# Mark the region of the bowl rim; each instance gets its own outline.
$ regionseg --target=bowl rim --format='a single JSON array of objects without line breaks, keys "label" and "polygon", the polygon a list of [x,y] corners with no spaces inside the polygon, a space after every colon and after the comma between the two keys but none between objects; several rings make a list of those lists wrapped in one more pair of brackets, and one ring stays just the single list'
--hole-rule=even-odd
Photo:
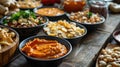
[{"label": "bowl rim", "polygon": [[[84,26],[76,22],[69,20],[65,20],[70,23],[71,22],[76,23],[76,26],[81,28],[85,30],[84,34],[80,36],[78,36],[71,38],[63,38],[68,40],[75,39],[85,36],[87,33],[87,28]],[[47,25],[49,22],[45,25],[44,24],[43,30],[44,30],[44,29]],[[44,32],[44,33],[49,36],[45,31],[42,32]],[[51,21],[54,22],[56,21]],[[55,37],[56,37],[56,36],[55,35]],[[59,36],[59,38],[60,38],[60,37]]]},{"label": "bowl rim", "polygon": [[[41,16],[42,17],[45,19],[45,22],[36,26],[32,27],[23,28],[25,27],[20,28],[8,26],[3,24],[3,20],[10,16],[9,14],[9,16],[5,16],[0,20],[0,24],[4,26],[10,27],[16,29],[24,29],[35,28],[41,26],[43,26],[47,24],[49,20],[47,17]],[[38,15],[38,17],[39,17],[39,16]]]},{"label": "bowl rim", "polygon": [[52,18],[57,17],[59,17],[67,14],[66,13],[66,12],[60,8],[55,6],[44,6],[40,7],[37,7],[33,9],[33,12],[37,14],[38,15],[43,16],[45,15],[41,15],[37,13],[38,8],[39,9],[46,8],[56,8],[64,12],[65,13],[55,16],[44,16],[47,17],[54,17]]},{"label": "bowl rim", "polygon": [[[55,61],[55,60],[58,60],[63,58],[69,55],[71,52],[72,51],[72,46],[70,42],[64,39],[61,38],[55,37],[54,36],[32,36],[25,39],[19,45],[18,49],[19,49],[19,51],[24,57],[28,58],[28,59],[35,60],[35,61]],[[22,46],[22,43],[24,43],[24,41],[26,41],[25,43],[28,42],[30,40],[35,38],[39,38],[39,37],[52,37],[52,38],[57,38],[57,39],[60,39],[63,40],[68,43],[69,45],[68,45],[70,47],[67,53],[65,55],[61,56],[62,57],[54,58],[54,59],[40,59],[40,58],[34,58],[34,57],[27,56],[24,52],[21,51],[21,48],[26,45],[25,44]],[[63,44],[64,45],[64,44]],[[22,47],[21,46],[22,46]]]},{"label": "bowl rim", "polygon": [[70,19],[70,13],[66,13],[66,15],[68,18],[68,19],[72,21],[83,25],[87,25],[92,26],[93,25],[97,25],[101,24],[105,22],[105,18],[101,15],[99,13],[99,15],[102,19],[103,20],[93,24],[85,23],[81,23],[77,21],[73,20]]},{"label": "bowl rim", "polygon": [[19,43],[19,36],[18,32],[17,32],[13,29],[9,27],[1,25],[0,24],[0,28],[3,27],[1,28],[6,28],[15,33],[16,36],[14,41],[13,45],[12,45],[1,51],[0,52],[1,53],[2,53],[10,49],[16,45],[20,44]]},{"label": "bowl rim", "polygon": [[115,36],[119,34],[120,34],[120,29],[116,30],[115,30],[112,35],[115,40],[120,43],[120,41],[118,39],[117,40]]}]

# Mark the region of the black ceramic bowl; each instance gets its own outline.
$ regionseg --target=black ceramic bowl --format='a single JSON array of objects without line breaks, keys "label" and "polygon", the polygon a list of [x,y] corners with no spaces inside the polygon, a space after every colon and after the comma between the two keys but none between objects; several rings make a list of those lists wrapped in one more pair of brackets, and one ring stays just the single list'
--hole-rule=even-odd
[{"label": "black ceramic bowl", "polygon": [[85,26],[88,30],[91,29],[95,29],[101,25],[105,22],[105,18],[104,17],[100,15],[100,18],[103,19],[99,22],[93,24],[85,23],[78,22],[75,20],[71,20],[70,18],[70,14],[65,14],[68,16],[69,20],[73,21],[80,24]]},{"label": "black ceramic bowl", "polygon": [[[61,63],[64,58],[65,60],[65,56],[66,57],[70,54],[72,50],[72,46],[71,45],[67,40],[55,37],[49,36],[33,36],[31,37],[30,37],[22,41],[19,46],[19,50],[22,55],[27,59],[29,63],[33,65],[33,67],[56,67]],[[27,56],[26,54],[21,51],[21,48],[25,46],[26,42],[29,42],[29,40],[34,40],[32,39],[37,38],[51,40],[55,40],[64,45],[65,45],[65,46],[68,50],[68,52],[64,55],[61,57],[53,59],[40,59]]]},{"label": "black ceramic bowl", "polygon": [[117,31],[114,31],[112,35],[115,40],[116,40],[116,42],[120,43],[120,30],[115,30]]},{"label": "black ceramic bowl", "polygon": [[73,45],[74,45],[78,44],[83,37],[84,36],[87,34],[87,30],[85,26],[84,28],[84,26],[77,23],[76,22],[77,25],[76,26],[81,28],[85,30],[84,34],[81,36],[75,37],[70,39],[68,38],[64,38],[67,40]]},{"label": "black ceramic bowl", "polygon": [[[56,21],[62,19],[64,19],[66,15],[66,13],[61,9],[57,7],[47,6],[43,6],[45,7],[38,7],[33,10],[37,15],[45,16],[46,17],[51,21]],[[59,15],[53,16],[42,15],[37,13],[37,10],[40,9],[44,9],[45,8],[51,8],[49,9],[53,8],[57,8],[59,10],[63,11],[64,13]]]},{"label": "black ceramic bowl", "polygon": [[[85,27],[82,25],[78,23],[76,23],[76,26],[81,28],[85,30],[84,34],[83,35],[71,38],[62,38],[68,40],[73,46],[79,43],[83,36],[85,36],[87,34],[87,30],[86,27]],[[43,32],[47,35],[48,35],[45,31]],[[68,21],[68,22],[72,22],[73,21]],[[45,28],[47,25],[44,26],[44,27]],[[75,22],[73,22],[73,23],[74,23]]]},{"label": "black ceramic bowl", "polygon": [[[12,28],[16,30],[20,36],[20,40],[22,40],[30,36],[36,35],[38,32],[39,34],[39,32],[43,27],[46,23],[47,25],[48,19],[45,17],[43,17],[45,21],[43,24],[40,24],[34,27],[22,28],[10,27]],[[9,16],[5,16],[5,17],[1,19],[0,24],[6,26],[6,25],[3,24],[3,20],[7,18]],[[11,26],[8,26],[9,27]]]}]

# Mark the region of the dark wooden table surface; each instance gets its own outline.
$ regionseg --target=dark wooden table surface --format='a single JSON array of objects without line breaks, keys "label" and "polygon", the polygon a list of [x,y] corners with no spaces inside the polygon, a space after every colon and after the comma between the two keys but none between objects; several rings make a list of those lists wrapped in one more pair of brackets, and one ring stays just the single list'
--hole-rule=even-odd
[{"label": "dark wooden table surface", "polygon": [[[59,67],[94,67],[95,60],[99,52],[102,48],[106,46],[106,42],[107,44],[110,40],[110,39],[112,32],[117,28],[115,27],[120,27],[120,14],[110,14],[108,18],[105,23],[95,30],[92,30],[89,32],[88,33],[81,41],[79,44],[73,46],[73,50],[71,54],[61,63]],[[17,54],[14,58],[6,67],[31,67],[27,62],[25,58],[23,56],[18,53]],[[41,35],[41,33],[37,34],[40,35]]]}]

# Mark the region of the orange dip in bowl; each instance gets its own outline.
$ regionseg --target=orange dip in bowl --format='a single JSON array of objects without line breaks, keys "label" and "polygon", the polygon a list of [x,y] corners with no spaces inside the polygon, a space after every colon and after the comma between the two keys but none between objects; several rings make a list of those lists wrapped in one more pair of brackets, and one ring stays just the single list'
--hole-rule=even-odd
[{"label": "orange dip in bowl", "polygon": [[57,16],[65,14],[64,13],[64,11],[58,8],[51,7],[47,7],[45,8],[41,8],[36,11],[37,14],[44,16]]},{"label": "orange dip in bowl", "polygon": [[55,40],[49,40],[36,38],[34,40],[27,42],[23,48],[21,50],[26,54],[31,57],[43,59],[52,59],[60,57],[64,55],[68,52],[67,48],[63,45],[59,43]]}]

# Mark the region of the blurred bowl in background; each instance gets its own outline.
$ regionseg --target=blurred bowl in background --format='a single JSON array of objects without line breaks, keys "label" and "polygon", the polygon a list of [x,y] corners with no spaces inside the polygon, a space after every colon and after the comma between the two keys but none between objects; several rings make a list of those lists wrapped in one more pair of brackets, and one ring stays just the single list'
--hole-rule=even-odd
[{"label": "blurred bowl in background", "polygon": [[37,15],[43,16],[47,17],[50,21],[56,21],[62,19],[64,19],[65,13],[64,11],[59,8],[55,7],[48,6],[44,7],[38,7],[33,10]]},{"label": "blurred bowl in background", "polygon": [[20,1],[20,0],[16,2],[19,4],[19,8],[23,10],[30,9],[28,10],[32,10],[37,7],[42,7],[44,5],[39,1],[29,1],[31,0],[27,1]]}]

